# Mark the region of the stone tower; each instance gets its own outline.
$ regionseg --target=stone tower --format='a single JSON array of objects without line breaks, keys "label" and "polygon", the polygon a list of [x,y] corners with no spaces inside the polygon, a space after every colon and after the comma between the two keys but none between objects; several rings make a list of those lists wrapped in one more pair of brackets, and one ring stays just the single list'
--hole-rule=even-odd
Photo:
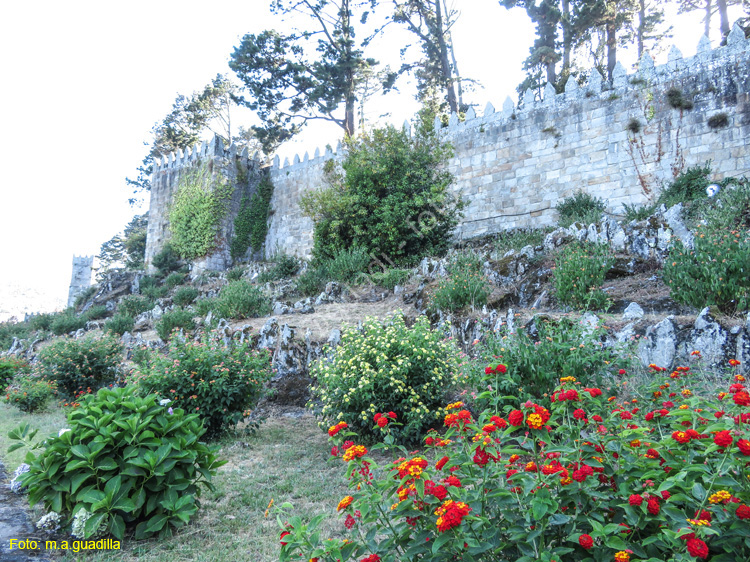
[{"label": "stone tower", "polygon": [[82,293],[91,286],[92,270],[94,256],[73,256],[72,273],[67,304],[68,307],[73,306],[77,296]]}]

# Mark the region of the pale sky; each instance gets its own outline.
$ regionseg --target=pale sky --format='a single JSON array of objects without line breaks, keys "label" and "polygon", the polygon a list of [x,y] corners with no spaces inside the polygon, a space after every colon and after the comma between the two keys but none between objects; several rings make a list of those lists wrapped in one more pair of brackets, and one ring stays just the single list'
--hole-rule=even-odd
[{"label": "pale sky", "polygon": [[[131,190],[125,183],[125,176],[133,177],[145,153],[151,127],[168,113],[176,96],[199,90],[218,73],[231,73],[226,62],[244,34],[285,28],[268,10],[269,0],[215,1],[132,0],[123,2],[41,0],[34,2],[5,2],[0,13],[1,82],[0,97],[4,111],[0,150],[2,174],[0,181],[0,283],[37,287],[63,302],[67,295],[73,255],[96,255],[103,243],[122,230],[134,214],[147,210],[128,206]],[[500,108],[507,95],[516,100],[515,87],[523,78],[521,66],[533,41],[533,26],[523,10],[506,11],[496,0],[452,0],[462,14],[453,32],[456,54],[462,75],[478,79],[485,87],[464,97],[481,112],[488,100]],[[306,130],[297,142],[284,145],[279,152],[281,158],[336,143],[341,130],[332,124]],[[669,17],[677,32],[674,41],[686,57],[694,54],[702,28],[699,15]],[[402,81],[403,95],[387,100],[392,122],[399,125],[417,109],[410,86]],[[373,46],[367,54],[398,68],[398,42],[392,37]],[[716,46],[719,32],[714,30],[711,43]],[[656,62],[664,62],[666,48]]]}]

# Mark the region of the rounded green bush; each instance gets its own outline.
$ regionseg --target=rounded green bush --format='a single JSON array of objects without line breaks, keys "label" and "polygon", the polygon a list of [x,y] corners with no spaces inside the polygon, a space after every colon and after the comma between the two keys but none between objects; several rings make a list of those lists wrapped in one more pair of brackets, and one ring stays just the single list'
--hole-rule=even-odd
[{"label": "rounded green bush", "polygon": [[20,373],[6,386],[4,399],[5,403],[12,405],[22,411],[28,413],[34,413],[43,410],[54,396],[56,392],[56,386],[54,382],[51,382],[39,376],[25,373]]},{"label": "rounded green bush", "polygon": [[55,335],[63,335],[84,328],[86,324],[86,319],[82,317],[78,317],[72,309],[69,309],[61,313],[56,314],[51,323],[50,328]]},{"label": "rounded green bush", "polygon": [[444,406],[447,393],[457,380],[458,366],[458,352],[453,344],[443,339],[443,335],[430,329],[428,320],[421,316],[411,328],[407,327],[402,312],[383,324],[368,317],[361,332],[348,328],[342,336],[340,344],[330,360],[321,360],[312,367],[311,374],[316,380],[311,404],[320,420],[319,426],[326,428],[343,420],[364,439],[376,440],[381,433],[374,430],[372,420],[375,413],[393,411],[404,426],[393,430],[396,439],[401,442],[415,443],[424,432],[438,422],[445,413]]},{"label": "rounded green bush", "polygon": [[29,368],[28,362],[12,357],[0,357],[0,392],[3,392],[8,385],[18,373]]},{"label": "rounded green bush", "polygon": [[229,348],[218,342],[187,342],[175,337],[171,342],[167,356],[152,352],[149,358],[141,363],[141,371],[135,375],[135,380],[143,393],[156,395],[173,401],[175,407],[181,407],[200,416],[210,436],[214,436],[239,422],[250,408],[254,407],[261,395],[263,383],[271,376],[270,359],[268,351],[254,351],[247,344]]},{"label": "rounded green bush", "polygon": [[176,308],[163,314],[159,321],[155,322],[155,329],[160,338],[165,341],[169,340],[172,333],[175,329],[193,330],[195,326],[193,319],[193,313],[187,310],[180,308]]},{"label": "rounded green bush", "polygon": [[606,244],[573,243],[562,250],[555,259],[554,280],[557,300],[562,304],[584,310],[601,310],[607,305],[607,295],[601,289],[606,274],[614,264],[614,258],[609,248]]},{"label": "rounded green bush", "polygon": [[179,287],[175,292],[173,296],[173,301],[175,305],[182,306],[186,306],[192,303],[197,297],[200,293],[200,291],[192,287]]},{"label": "rounded green bush", "polygon": [[219,317],[226,318],[242,318],[259,317],[271,313],[270,299],[265,295],[261,289],[246,280],[240,280],[228,283],[222,290],[218,298],[215,303],[215,312]]},{"label": "rounded green bush", "polygon": [[111,318],[104,326],[104,330],[109,333],[121,336],[126,332],[132,332],[134,328],[134,320],[132,316],[118,313]]},{"label": "rounded green bush", "polygon": [[[142,313],[152,309],[154,306],[154,302],[146,296],[140,295],[128,295],[120,300],[117,306],[117,310],[118,314],[123,314],[134,318]],[[141,290],[146,287],[141,286]]]},{"label": "rounded green bush", "polygon": [[59,513],[68,526],[83,509],[94,515],[86,521],[84,532],[86,539],[102,528],[118,539],[123,539],[126,530],[133,530],[135,539],[142,539],[154,535],[169,536],[174,528],[182,527],[198,509],[201,486],[213,490],[211,480],[217,468],[226,462],[217,459],[215,450],[198,441],[205,431],[198,416],[159,403],[156,396],[138,397],[133,387],[100,390],[96,395],[83,396],[80,406],[68,413],[67,430],[45,440],[37,457],[31,452],[30,471],[22,476],[22,482],[29,492],[31,506],[41,502],[47,510]]},{"label": "rounded green bush", "polygon": [[59,390],[69,398],[74,398],[83,393],[90,392],[114,383],[121,372],[122,347],[118,339],[109,336],[101,338],[86,337],[79,340],[60,341],[42,349],[39,354],[39,370],[47,379],[56,382]]},{"label": "rounded green bush", "polygon": [[456,311],[469,307],[473,310],[481,307],[487,303],[487,299],[492,292],[489,281],[483,273],[482,263],[478,255],[471,254],[458,254],[453,257],[447,267],[448,277],[440,282],[432,297],[431,307],[447,311]]}]

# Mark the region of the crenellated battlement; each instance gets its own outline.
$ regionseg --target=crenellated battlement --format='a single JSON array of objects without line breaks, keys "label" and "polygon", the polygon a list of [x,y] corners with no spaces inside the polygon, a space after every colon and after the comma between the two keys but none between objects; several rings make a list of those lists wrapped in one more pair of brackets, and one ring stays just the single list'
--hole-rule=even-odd
[{"label": "crenellated battlement", "polygon": [[[437,118],[435,124],[443,139],[454,145],[454,155],[446,165],[456,178],[451,190],[469,203],[455,234],[460,237],[473,237],[513,227],[543,226],[554,223],[556,202],[580,189],[607,201],[611,212],[618,212],[624,204],[644,203],[682,170],[711,160],[717,176],[750,174],[750,151],[745,140],[750,138],[750,43],[736,24],[724,46],[712,49],[708,38],[702,37],[693,56],[685,58],[676,46],[670,49],[666,63],[657,66],[649,55],[644,53],[635,72],[629,74],[619,62],[609,83],[594,69],[582,85],[570,78],[561,94],[548,83],[539,99],[528,89],[517,104],[507,97],[498,110],[488,101],[480,115],[471,107],[462,119],[452,113],[445,128]],[[165,211],[181,170],[209,161],[235,180],[237,167],[259,174],[261,167],[268,168],[274,188],[266,247],[267,256],[279,250],[305,257],[312,247],[312,222],[300,214],[300,194],[323,185],[323,164],[330,159],[342,159],[344,155],[340,141],[335,149],[328,147],[281,160],[277,155],[271,163],[262,163],[258,154],[250,155],[216,139],[161,159],[154,167],[147,259],[155,254],[166,239]],[[675,108],[668,100],[669,89],[683,93],[694,107]],[[724,126],[711,126],[711,118],[724,114]],[[162,233],[152,239],[152,220]]]}]

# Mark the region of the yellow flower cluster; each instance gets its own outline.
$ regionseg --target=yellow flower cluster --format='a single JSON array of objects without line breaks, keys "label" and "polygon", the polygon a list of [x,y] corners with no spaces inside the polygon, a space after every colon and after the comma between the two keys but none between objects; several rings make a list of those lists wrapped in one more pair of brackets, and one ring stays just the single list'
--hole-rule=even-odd
[{"label": "yellow flower cluster", "polygon": [[709,496],[709,503],[715,504],[718,503],[723,503],[728,501],[732,498],[731,493],[725,490],[721,490]]},{"label": "yellow flower cluster", "polygon": [[353,496],[345,496],[339,503],[337,509],[337,511],[342,511],[340,510],[345,509],[351,504],[353,500]]}]

